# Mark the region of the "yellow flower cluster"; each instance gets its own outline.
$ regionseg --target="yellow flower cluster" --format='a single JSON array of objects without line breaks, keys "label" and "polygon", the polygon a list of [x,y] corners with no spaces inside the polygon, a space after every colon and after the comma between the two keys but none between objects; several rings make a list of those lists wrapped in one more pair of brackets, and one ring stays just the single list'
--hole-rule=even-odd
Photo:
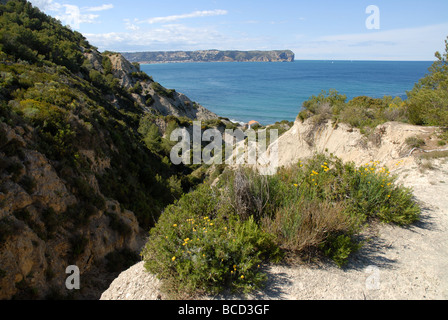
[{"label": "yellow flower cluster", "polygon": [[186,246],[190,240],[190,238],[186,238],[185,240],[184,238],[184,243],[181,245]]},{"label": "yellow flower cluster", "polygon": [[379,166],[380,162],[378,161],[370,161],[354,171],[362,173],[361,174],[361,176],[370,174],[371,173],[381,173],[386,175],[387,176],[391,175],[390,174],[390,171],[384,167],[381,167]]},{"label": "yellow flower cluster", "polygon": [[399,161],[394,165],[397,166],[401,165],[404,161],[405,160],[401,160]]}]

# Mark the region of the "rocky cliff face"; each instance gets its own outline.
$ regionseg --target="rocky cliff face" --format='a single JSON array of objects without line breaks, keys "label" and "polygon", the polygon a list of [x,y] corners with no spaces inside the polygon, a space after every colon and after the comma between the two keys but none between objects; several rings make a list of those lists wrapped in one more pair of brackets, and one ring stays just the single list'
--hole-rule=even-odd
[{"label": "rocky cliff face", "polygon": [[147,52],[127,53],[123,53],[124,57],[132,62],[149,63],[164,63],[187,62],[293,62],[295,57],[294,53],[289,50],[259,51],[230,51],[208,50],[201,50],[199,51],[195,51]]},{"label": "rocky cliff face", "polygon": [[[0,254],[1,267],[0,284],[0,299],[17,298],[29,298],[46,296],[63,291],[65,278],[65,268],[69,265],[77,265],[83,274],[95,265],[104,260],[107,255],[118,250],[139,250],[141,243],[140,236],[142,232],[133,213],[122,209],[117,201],[111,199],[106,201],[104,209],[94,212],[85,224],[79,225],[63,216],[69,213],[76,215],[77,198],[64,180],[56,171],[51,161],[44,154],[32,149],[33,142],[30,133],[26,135],[20,128],[15,128],[0,122],[0,133],[2,137],[1,147],[15,143],[20,150],[20,154],[7,157],[3,154],[1,163],[4,169],[1,173],[2,189],[0,193],[0,227],[1,231]],[[114,227],[115,219],[128,231],[124,234]],[[108,165],[93,164],[97,171],[103,170]],[[95,177],[91,176],[93,184],[97,183]],[[84,294],[91,295],[96,293],[84,291]]]},{"label": "rocky cliff face", "polygon": [[[117,273],[139,259],[138,255],[148,229],[164,206],[173,201],[172,190],[181,188],[177,170],[162,162],[162,156],[148,150],[138,132],[139,120],[147,114],[181,116],[193,119],[214,119],[218,117],[183,94],[165,88],[119,54],[111,53],[102,54],[88,44],[86,40],[62,26],[56,21],[33,9],[29,3],[14,1],[14,5],[2,8],[2,23],[15,24],[16,33],[26,32],[24,24],[17,21],[23,18],[42,21],[42,27],[32,31],[39,35],[38,39],[45,39],[56,33],[62,37],[68,51],[66,60],[53,57],[46,45],[60,45],[52,41],[40,43],[31,51],[25,43],[10,45],[7,52],[0,44],[0,299],[81,298],[95,300]],[[81,272],[81,290],[70,291],[65,287],[66,268],[75,264]],[[34,53],[29,56],[20,56],[19,47]],[[20,41],[20,37],[8,35],[12,39]]]},{"label": "rocky cliff face", "polygon": [[[217,115],[197,103],[190,100],[187,96],[172,89],[168,90],[140,71],[138,64],[132,64],[119,53],[107,53],[106,56],[111,61],[111,70],[115,78],[118,79],[120,84],[124,89],[132,91],[132,97],[135,103],[144,111],[159,114],[164,116],[171,115],[179,117],[186,117],[192,119],[203,120],[218,119]],[[90,53],[86,53],[86,56],[94,68],[103,73],[102,59],[102,55],[95,51]],[[108,98],[115,104],[117,100],[113,95]]]},{"label": "rocky cliff face", "polygon": [[[95,146],[88,143],[78,151],[79,157],[89,163],[89,171],[77,179],[88,184],[87,191],[92,193],[94,199],[99,199],[100,205],[94,206],[80,199],[78,189],[73,187],[73,169],[57,169],[60,165],[35,148],[37,129],[29,126],[16,126],[0,121],[0,295],[0,299],[23,298],[64,297],[68,295],[76,298],[96,299],[104,288],[119,269],[110,271],[110,264],[116,265],[132,258],[138,260],[138,253],[144,242],[145,230],[141,228],[134,212],[124,209],[120,202],[103,194],[98,178],[113,167],[111,156],[100,154]],[[111,72],[124,90],[129,90],[137,85],[138,89],[131,94],[134,105],[143,114],[148,113],[189,117],[193,119],[213,119],[218,117],[179,92],[163,95],[166,90],[150,78],[141,74],[137,66],[131,64],[119,54],[110,54]],[[66,269],[70,265],[76,265],[81,273],[81,291],[70,291],[65,289]],[[91,63],[92,69],[102,73],[104,56],[95,51],[86,54],[87,60]],[[119,97],[112,93],[103,97],[119,110],[125,107]],[[102,137],[98,135],[94,140]],[[117,147],[111,145],[112,150]]]}]

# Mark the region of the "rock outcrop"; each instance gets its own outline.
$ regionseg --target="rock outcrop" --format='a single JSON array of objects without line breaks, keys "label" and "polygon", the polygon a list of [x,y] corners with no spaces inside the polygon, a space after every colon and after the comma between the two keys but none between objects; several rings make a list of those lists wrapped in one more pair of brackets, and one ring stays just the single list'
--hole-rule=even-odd
[{"label": "rock outcrop", "polygon": [[148,52],[123,53],[124,57],[130,61],[148,64],[153,63],[200,62],[293,62],[295,58],[294,53],[290,50],[258,51],[231,51],[209,50],[201,50],[197,51],[170,51]]},{"label": "rock outcrop", "polygon": [[[12,297],[23,298],[49,296],[56,293],[55,288],[63,288],[66,275],[64,270],[69,264],[78,266],[82,274],[86,272],[110,253],[126,249],[132,251],[138,251],[142,244],[141,236],[142,232],[136,218],[132,212],[122,209],[117,201],[111,199],[106,201],[105,208],[96,212],[83,224],[76,225],[64,216],[70,213],[75,215],[80,213],[75,209],[78,199],[68,187],[66,182],[56,171],[50,160],[44,154],[27,147],[33,142],[18,129],[4,123],[0,123],[2,142],[0,147],[15,143],[20,145],[21,149],[20,155],[7,158],[2,157],[2,164],[7,169],[1,171],[2,190],[0,190],[0,227],[1,231],[0,252],[1,269],[0,280],[0,299],[7,299]],[[118,220],[125,232],[121,232],[111,224],[113,219]],[[93,184],[97,184],[96,177],[92,176]],[[96,296],[92,292],[84,293]],[[102,171],[101,167],[96,171]]]},{"label": "rock outcrop", "polygon": [[[217,115],[197,103],[190,100],[187,96],[172,89],[167,89],[155,81],[150,77],[141,72],[138,64],[132,64],[119,53],[111,53],[107,55],[111,62],[111,70],[115,78],[119,80],[121,86],[128,90],[132,90],[132,95],[135,103],[146,112],[154,112],[163,116],[172,115],[179,117],[186,117],[192,119],[203,120],[218,119]],[[101,65],[97,60],[97,56],[91,56],[93,65]],[[112,101],[116,101],[114,97],[111,97]]]},{"label": "rock outcrop", "polygon": [[[437,128],[416,126],[397,122],[390,122],[380,125],[368,136],[361,133],[359,129],[355,128],[343,123],[333,123],[330,121],[322,123],[314,123],[312,118],[303,122],[297,119],[291,129],[278,138],[278,166],[287,166],[296,164],[298,160],[311,157],[317,153],[321,153],[332,154],[340,158],[345,162],[353,161],[356,165],[362,165],[371,161],[378,161],[385,166],[392,167],[400,160],[407,158],[410,154],[411,149],[405,139],[412,137],[421,137],[427,139],[433,135]],[[272,144],[267,151],[268,156],[274,149]]]}]

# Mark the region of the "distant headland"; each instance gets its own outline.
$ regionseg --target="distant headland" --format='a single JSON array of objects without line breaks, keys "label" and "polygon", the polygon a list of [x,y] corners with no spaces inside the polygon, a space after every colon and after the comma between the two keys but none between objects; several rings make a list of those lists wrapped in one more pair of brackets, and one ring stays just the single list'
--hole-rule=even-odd
[{"label": "distant headland", "polygon": [[226,51],[214,50],[201,50],[197,51],[168,51],[146,52],[123,52],[122,55],[131,62],[138,62],[143,64],[162,63],[176,63],[199,62],[293,62],[295,58],[295,54],[290,50],[255,51],[238,51],[230,50]]}]

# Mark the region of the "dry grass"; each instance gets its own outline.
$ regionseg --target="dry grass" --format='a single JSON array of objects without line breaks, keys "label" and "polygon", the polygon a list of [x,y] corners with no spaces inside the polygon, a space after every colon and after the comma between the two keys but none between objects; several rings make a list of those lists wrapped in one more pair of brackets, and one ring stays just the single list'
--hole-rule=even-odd
[{"label": "dry grass", "polygon": [[350,228],[353,224],[350,217],[344,213],[344,207],[339,203],[333,203],[312,201],[312,202],[298,203],[290,207],[280,207],[273,219],[264,218],[263,223],[264,228],[269,232],[276,235],[283,249],[290,253],[303,255],[315,250],[327,239],[328,235],[348,232]]},{"label": "dry grass", "polygon": [[448,157],[448,150],[441,150],[443,151],[439,151],[427,152],[420,155],[419,156],[420,159],[429,160],[433,159],[446,158]]}]

